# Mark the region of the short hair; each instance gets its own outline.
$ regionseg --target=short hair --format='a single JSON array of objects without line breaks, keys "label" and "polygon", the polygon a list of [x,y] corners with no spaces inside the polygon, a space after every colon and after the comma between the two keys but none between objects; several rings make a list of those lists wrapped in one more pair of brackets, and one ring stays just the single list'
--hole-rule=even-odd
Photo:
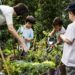
[{"label": "short hair", "polygon": [[53,26],[57,26],[56,25],[62,26],[63,24],[63,22],[59,17],[55,17],[53,21]]},{"label": "short hair", "polygon": [[18,3],[17,5],[13,7],[14,9],[14,10],[18,16],[21,15],[27,15],[29,12],[28,7],[23,3]]},{"label": "short hair", "polygon": [[36,20],[33,16],[27,16],[26,18],[26,22],[28,22],[32,24],[35,24]]},{"label": "short hair", "polygon": [[75,10],[71,10],[71,11],[75,16]]}]

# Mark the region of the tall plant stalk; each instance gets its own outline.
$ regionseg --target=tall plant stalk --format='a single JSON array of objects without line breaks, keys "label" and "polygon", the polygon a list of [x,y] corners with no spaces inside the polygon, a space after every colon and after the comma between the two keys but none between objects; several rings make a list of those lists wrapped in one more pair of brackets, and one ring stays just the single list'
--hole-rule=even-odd
[{"label": "tall plant stalk", "polygon": [[6,60],[5,59],[2,51],[0,47],[0,54],[2,58],[3,62],[5,66],[6,72],[7,70],[8,75],[10,75],[7,64],[6,65]]}]

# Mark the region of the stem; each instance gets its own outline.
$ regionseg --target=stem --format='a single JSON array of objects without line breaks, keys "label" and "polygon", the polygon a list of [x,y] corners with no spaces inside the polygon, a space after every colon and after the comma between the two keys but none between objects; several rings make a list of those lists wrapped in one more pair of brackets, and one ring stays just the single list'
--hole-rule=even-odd
[{"label": "stem", "polygon": [[7,64],[6,63],[3,53],[1,50],[1,47],[0,49],[0,53],[4,64],[7,72],[8,74],[9,75],[10,75]]}]

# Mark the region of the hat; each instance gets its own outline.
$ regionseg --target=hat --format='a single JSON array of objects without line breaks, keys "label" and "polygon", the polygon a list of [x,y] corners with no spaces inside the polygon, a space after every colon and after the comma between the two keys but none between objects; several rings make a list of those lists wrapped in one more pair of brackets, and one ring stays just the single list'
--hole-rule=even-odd
[{"label": "hat", "polygon": [[75,3],[71,4],[65,9],[67,11],[71,11],[75,10]]}]

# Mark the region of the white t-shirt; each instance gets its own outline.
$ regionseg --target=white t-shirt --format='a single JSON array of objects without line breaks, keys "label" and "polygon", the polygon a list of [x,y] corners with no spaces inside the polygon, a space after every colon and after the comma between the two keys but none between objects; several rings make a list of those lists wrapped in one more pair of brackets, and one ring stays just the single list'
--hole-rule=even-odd
[{"label": "white t-shirt", "polygon": [[[24,39],[28,38],[33,39],[34,35],[33,30],[31,27],[30,29],[23,27],[25,26],[21,26],[18,30],[18,33],[21,33],[21,35]],[[30,47],[30,42],[25,42],[26,45],[29,49]]]},{"label": "white t-shirt", "polygon": [[1,10],[3,14],[4,15],[0,14],[0,25],[3,25],[4,23],[5,21],[7,25],[12,25],[13,23],[13,17],[14,9],[12,7],[4,5],[0,5],[0,10]]},{"label": "white t-shirt", "polygon": [[64,34],[67,38],[68,39],[71,41],[72,41],[74,42],[70,45],[66,43],[64,43],[63,54],[62,58],[62,62],[67,66],[75,67],[75,22],[72,23],[68,25],[70,26],[68,26],[65,34]]}]

